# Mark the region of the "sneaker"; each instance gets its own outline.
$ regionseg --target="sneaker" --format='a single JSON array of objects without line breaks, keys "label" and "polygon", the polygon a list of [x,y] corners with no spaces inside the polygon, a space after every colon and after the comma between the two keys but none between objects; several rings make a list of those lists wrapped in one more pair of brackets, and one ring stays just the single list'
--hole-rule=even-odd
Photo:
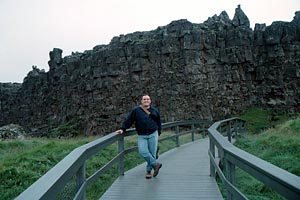
[{"label": "sneaker", "polygon": [[162,164],[161,163],[157,163],[155,167],[154,166],[154,170],[153,177],[156,177],[158,175],[159,171],[162,166]]},{"label": "sneaker", "polygon": [[146,173],[145,179],[146,178],[147,179],[151,179],[152,177],[151,171],[147,170]]}]

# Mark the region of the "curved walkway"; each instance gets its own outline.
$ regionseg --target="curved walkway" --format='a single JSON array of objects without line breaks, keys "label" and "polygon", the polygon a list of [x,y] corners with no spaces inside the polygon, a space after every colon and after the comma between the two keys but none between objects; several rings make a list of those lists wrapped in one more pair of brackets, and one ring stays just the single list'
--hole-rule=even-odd
[{"label": "curved walkway", "polygon": [[201,199],[210,200],[218,200],[223,198],[214,178],[210,177],[209,172],[209,158],[208,154],[209,142],[208,137],[188,144],[183,145],[178,148],[173,149],[161,155],[158,159],[163,165],[157,177],[150,179],[145,179],[145,163],[134,168],[126,172],[124,176],[118,178],[112,185],[103,195],[100,199],[103,200],[153,200],[197,200]]}]

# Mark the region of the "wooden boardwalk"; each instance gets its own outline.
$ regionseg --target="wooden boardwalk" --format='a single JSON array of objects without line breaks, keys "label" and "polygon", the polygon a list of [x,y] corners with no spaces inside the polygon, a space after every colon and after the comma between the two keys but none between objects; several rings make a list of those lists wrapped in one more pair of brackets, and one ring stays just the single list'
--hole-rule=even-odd
[{"label": "wooden boardwalk", "polygon": [[157,177],[150,179],[145,179],[145,163],[134,168],[126,172],[124,176],[118,178],[112,185],[103,195],[100,199],[103,200],[120,200],[118,199],[127,200],[197,200],[201,199],[210,200],[216,200],[223,199],[216,182],[214,178],[210,177],[209,172],[209,158],[208,153],[209,143],[209,139],[203,139],[179,147],[171,150],[161,155],[158,159],[163,165]]}]

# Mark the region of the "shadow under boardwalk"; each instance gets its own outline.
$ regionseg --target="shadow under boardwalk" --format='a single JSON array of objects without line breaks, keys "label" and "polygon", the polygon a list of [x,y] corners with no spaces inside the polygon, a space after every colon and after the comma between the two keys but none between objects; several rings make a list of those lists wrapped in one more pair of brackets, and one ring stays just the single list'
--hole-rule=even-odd
[{"label": "shadow under boardwalk", "polygon": [[124,176],[118,178],[112,185],[103,195],[100,199],[103,200],[115,200],[119,199],[126,200],[176,200],[207,199],[219,200],[223,198],[214,178],[210,177],[209,172],[209,158],[208,154],[209,142],[208,138],[200,140],[179,147],[171,150],[159,156],[159,160],[163,165],[157,177],[150,179],[145,179],[146,167],[145,163],[134,168],[126,172]]}]

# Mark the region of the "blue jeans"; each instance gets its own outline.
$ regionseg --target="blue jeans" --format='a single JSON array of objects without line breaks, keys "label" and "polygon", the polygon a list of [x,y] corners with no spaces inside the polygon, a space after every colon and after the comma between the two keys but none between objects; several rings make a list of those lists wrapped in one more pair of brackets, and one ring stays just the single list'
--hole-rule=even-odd
[{"label": "blue jeans", "polygon": [[158,142],[158,131],[155,131],[155,132],[149,135],[138,135],[138,150],[140,155],[146,160],[147,164],[147,165],[146,169],[150,171],[151,171],[154,166],[156,166],[157,163],[156,158],[156,153]]}]

